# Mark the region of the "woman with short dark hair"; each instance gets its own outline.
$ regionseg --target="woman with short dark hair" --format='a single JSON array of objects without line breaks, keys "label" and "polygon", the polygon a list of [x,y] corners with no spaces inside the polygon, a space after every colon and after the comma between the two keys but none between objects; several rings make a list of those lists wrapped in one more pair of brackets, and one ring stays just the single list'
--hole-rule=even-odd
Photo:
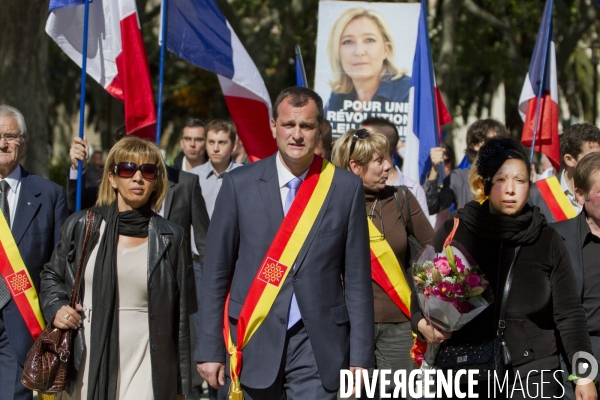
[{"label": "woman with short dark hair", "polygon": [[[440,332],[432,327],[424,317],[415,295],[412,302],[412,318],[413,330],[430,343],[441,344],[440,352],[447,346],[467,345],[496,338],[502,295],[510,266],[514,261],[514,275],[506,306],[504,339],[510,352],[513,370],[523,378],[523,391],[515,384],[514,398],[535,398],[541,389],[545,396],[562,397],[561,376],[552,374],[560,369],[559,350],[562,345],[571,361],[580,352],[591,352],[584,311],[581,305],[568,253],[561,236],[548,225],[539,208],[528,205],[531,165],[521,144],[511,139],[493,138],[486,141],[479,151],[476,168],[482,179],[484,194],[488,198],[481,204],[475,200],[470,202],[457,212],[458,226],[452,238],[463,246],[480,267],[494,292],[495,302],[461,329],[451,333]],[[434,237],[432,244],[437,251],[441,251],[444,243],[453,230],[454,221],[447,221]],[[596,390],[593,383],[577,385],[577,399],[596,399]],[[481,382],[477,387],[480,397],[490,398],[486,382]],[[540,374],[540,370],[548,370],[553,373]],[[512,381],[508,389],[513,390]]]}]

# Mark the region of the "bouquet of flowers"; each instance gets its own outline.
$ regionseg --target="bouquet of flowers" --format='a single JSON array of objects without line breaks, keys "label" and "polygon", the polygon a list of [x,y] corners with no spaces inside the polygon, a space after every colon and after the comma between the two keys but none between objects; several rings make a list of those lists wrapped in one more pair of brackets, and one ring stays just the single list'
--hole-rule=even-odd
[{"label": "bouquet of flowers", "polygon": [[[448,332],[458,330],[472,320],[493,302],[493,295],[485,276],[461,245],[454,241],[445,247],[443,253],[436,253],[432,246],[427,246],[416,256],[412,266],[412,274],[419,303],[425,317],[433,327],[439,330]],[[425,355],[425,361],[429,366],[433,365],[439,346],[428,345]]]}]

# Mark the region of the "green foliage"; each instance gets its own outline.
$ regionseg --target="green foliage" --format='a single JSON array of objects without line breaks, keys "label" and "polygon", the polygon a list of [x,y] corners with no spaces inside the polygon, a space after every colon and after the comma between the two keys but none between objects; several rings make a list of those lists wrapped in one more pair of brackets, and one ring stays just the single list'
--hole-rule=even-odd
[{"label": "green foliage", "polygon": [[[438,80],[452,114],[467,117],[474,108],[478,115],[490,108],[493,95],[500,84],[505,84],[507,125],[518,135],[522,123],[517,111],[517,103],[533,50],[544,6],[544,0],[439,0],[430,27],[433,57]],[[297,0],[216,0],[219,6],[258,67],[272,99],[284,88],[295,84],[294,45],[301,45],[309,86],[314,82],[318,12],[318,2]],[[596,5],[580,0],[556,0],[554,18],[559,84],[568,102],[571,115],[590,118],[592,101],[591,82],[593,70],[587,52],[592,35],[591,26],[599,17]],[[174,152],[185,120],[192,116],[206,120],[228,117],[228,111],[216,76],[192,65],[167,52],[165,67],[165,83],[163,101],[163,127],[173,126],[174,130],[166,149],[170,157]],[[60,105],[68,115],[77,114],[80,70],[52,41],[49,52],[51,128],[56,125]],[[87,123],[102,131],[104,149],[110,146],[112,132],[122,124],[123,108],[120,102],[112,98],[96,83],[88,78],[87,93],[88,104]],[[138,9],[155,92],[158,93],[159,50],[157,41],[160,2],[153,0],[137,0]]]},{"label": "green foliage", "polygon": [[49,166],[49,179],[54,182],[66,188],[68,171],[71,165],[70,160],[66,159],[62,159],[57,162]]}]

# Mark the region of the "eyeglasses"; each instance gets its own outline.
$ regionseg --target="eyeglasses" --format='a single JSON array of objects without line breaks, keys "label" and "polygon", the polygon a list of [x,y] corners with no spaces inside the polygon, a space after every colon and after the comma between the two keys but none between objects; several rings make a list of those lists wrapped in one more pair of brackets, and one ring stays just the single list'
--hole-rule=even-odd
[{"label": "eyeglasses", "polygon": [[381,208],[381,203],[377,200],[379,200],[377,197],[372,207],[368,216],[372,221],[376,214],[375,208],[378,202],[379,202],[379,211],[377,214],[380,220],[380,230],[381,234],[380,235],[372,236],[369,237],[370,242],[377,242],[385,240],[385,236],[384,227]]},{"label": "eyeglasses", "polygon": [[3,137],[6,142],[15,142],[19,140],[20,134],[18,133],[5,133],[4,135],[0,135],[0,139],[1,141]]},{"label": "eyeglasses", "polygon": [[130,162],[120,162],[115,167],[115,172],[119,177],[124,178],[132,178],[136,174],[139,169],[144,179],[157,179],[158,170],[157,166],[153,164],[143,164],[139,166],[137,164]]},{"label": "eyeglasses", "polygon": [[351,157],[353,153],[355,148],[356,142],[359,139],[363,139],[369,136],[369,131],[365,129],[358,129],[354,134],[352,139],[352,143],[350,148],[350,152],[349,156]]}]

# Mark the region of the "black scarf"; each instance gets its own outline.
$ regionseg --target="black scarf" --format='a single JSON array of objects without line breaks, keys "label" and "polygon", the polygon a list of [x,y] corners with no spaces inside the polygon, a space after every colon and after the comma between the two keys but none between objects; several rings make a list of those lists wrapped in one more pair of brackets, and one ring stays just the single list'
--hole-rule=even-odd
[{"label": "black scarf", "polygon": [[465,227],[474,234],[487,240],[502,241],[507,241],[519,245],[527,244],[535,242],[539,236],[543,227],[547,224],[545,218],[541,213],[538,207],[526,204],[519,216],[515,217],[504,215],[492,214],[489,210],[489,199],[482,204],[472,201],[468,203],[462,208],[458,210],[457,216]]},{"label": "black scarf", "polygon": [[88,400],[112,400],[116,398],[117,382],[119,366],[119,346],[118,311],[119,307],[117,270],[116,259],[118,239],[119,235],[138,237],[147,237],[149,221],[152,214],[150,201],[138,209],[123,212],[119,212],[116,201],[109,206],[96,207],[92,209],[101,215],[105,222],[105,231],[99,246],[93,276],[93,297],[92,301],[93,317],[91,329],[89,369],[88,390]]}]

